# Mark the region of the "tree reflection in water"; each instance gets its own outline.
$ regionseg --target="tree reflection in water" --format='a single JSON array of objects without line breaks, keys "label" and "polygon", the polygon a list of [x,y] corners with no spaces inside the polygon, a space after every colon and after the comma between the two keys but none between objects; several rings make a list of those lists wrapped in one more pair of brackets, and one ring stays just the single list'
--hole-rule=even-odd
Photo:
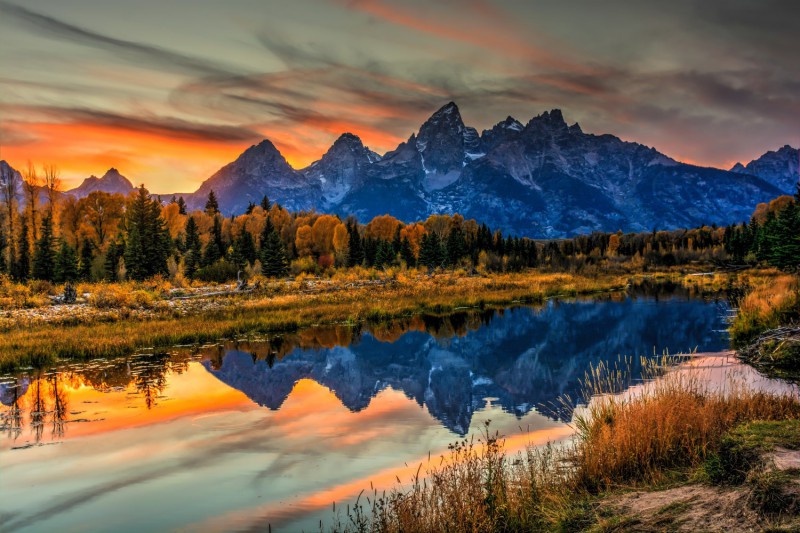
[{"label": "tree reflection in water", "polygon": [[96,361],[19,374],[0,383],[0,429],[13,441],[27,431],[35,443],[41,442],[49,425],[51,440],[62,438],[70,422],[81,422],[80,411],[69,412],[69,391],[83,386],[104,392],[126,392],[142,399],[147,410],[157,409],[168,388],[171,376],[186,372],[191,361],[198,361],[221,382],[245,393],[254,403],[278,410],[298,380],[310,378],[327,387],[352,411],[364,409],[378,392],[389,386],[406,394],[453,432],[464,435],[474,412],[484,406],[487,398],[518,417],[535,408],[555,419],[570,420],[582,377],[592,365],[623,355],[652,354],[653,348],[720,350],[728,344],[718,331],[724,328],[724,300],[703,300],[681,287],[661,285],[634,287],[627,294],[611,293],[586,301],[550,302],[542,306],[514,308],[499,311],[472,309],[446,316],[420,315],[380,324],[353,327],[344,325],[310,328],[291,333],[196,347],[183,347],[107,361]]}]

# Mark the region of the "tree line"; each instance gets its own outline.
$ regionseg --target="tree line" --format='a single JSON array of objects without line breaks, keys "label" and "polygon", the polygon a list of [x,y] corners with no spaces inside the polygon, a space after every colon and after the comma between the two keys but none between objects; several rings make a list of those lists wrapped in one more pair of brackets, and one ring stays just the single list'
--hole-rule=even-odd
[{"label": "tree line", "polygon": [[[241,216],[222,216],[215,194],[211,190],[204,208],[190,213],[182,197],[164,201],[141,186],[127,197],[96,191],[81,199],[59,194],[41,195],[42,191],[57,191],[57,173],[50,171],[48,185],[25,188],[22,198],[7,180],[1,194],[5,208],[0,216],[0,271],[19,281],[35,279],[59,282],[78,280],[98,281],[141,280],[158,275],[220,282],[260,274],[274,278],[303,272],[320,273],[332,268],[383,268],[403,266],[430,269],[462,268],[487,272],[512,272],[534,267],[576,271],[589,267],[609,268],[622,263],[644,268],[713,260],[741,263],[765,262],[785,269],[797,268],[800,255],[800,211],[797,198],[784,197],[759,205],[749,223],[722,228],[711,226],[683,230],[630,233],[593,233],[566,239],[536,240],[508,235],[460,215],[432,215],[423,221],[405,223],[389,215],[378,216],[363,225],[354,218],[311,212],[291,212],[264,196],[258,204],[252,203]],[[37,178],[31,169],[25,175],[25,184]]]}]

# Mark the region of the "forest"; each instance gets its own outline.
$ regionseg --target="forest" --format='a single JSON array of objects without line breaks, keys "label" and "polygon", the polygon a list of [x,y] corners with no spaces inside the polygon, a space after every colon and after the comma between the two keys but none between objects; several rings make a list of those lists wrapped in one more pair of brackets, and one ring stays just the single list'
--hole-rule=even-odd
[{"label": "forest", "polygon": [[535,267],[568,272],[581,272],[591,267],[612,270],[620,265],[641,270],[702,262],[738,266],[770,265],[786,270],[796,270],[800,256],[800,187],[795,197],[783,196],[756,207],[750,221],[726,227],[706,226],[690,229],[633,233],[593,233],[560,240],[538,240],[508,235],[460,215],[435,214],[422,221],[406,223],[386,214],[361,225],[355,218],[312,212],[290,212],[265,197],[238,216],[223,217],[212,190],[202,211],[189,212],[182,196],[165,201],[141,186],[128,196],[96,191],[81,199],[60,193],[57,169],[46,167],[41,178],[29,164],[20,194],[12,178],[6,181],[0,194],[4,208],[0,214],[0,272],[19,282],[42,280],[51,282],[144,280],[159,275],[174,283],[221,282],[261,275],[272,278],[306,273],[316,275],[349,267],[384,268],[463,269],[480,273],[515,272]]}]

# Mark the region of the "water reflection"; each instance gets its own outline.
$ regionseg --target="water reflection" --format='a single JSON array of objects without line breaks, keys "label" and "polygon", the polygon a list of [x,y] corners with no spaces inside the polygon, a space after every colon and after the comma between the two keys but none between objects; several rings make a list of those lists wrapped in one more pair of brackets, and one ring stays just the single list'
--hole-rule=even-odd
[{"label": "water reflection", "polygon": [[351,502],[364,487],[392,487],[398,476],[407,481],[421,462],[444,451],[457,435],[475,431],[487,418],[505,436],[508,452],[566,437],[572,432],[565,423],[575,406],[568,402],[556,411],[548,406],[561,395],[574,396],[588,366],[624,355],[683,350],[717,351],[726,345],[722,331],[726,304],[668,292],[628,298],[620,294],[591,300],[553,302],[538,308],[521,307],[498,312],[470,310],[446,318],[421,316],[368,328],[334,327],[316,328],[254,340],[231,340],[210,346],[176,348],[163,352],[37,370],[0,378],[0,466],[0,522],[6,531],[129,531],[178,530],[191,531],[316,530],[319,519],[329,517],[330,502]]},{"label": "water reflection", "polygon": [[[619,355],[652,355],[666,349],[675,351],[717,351],[726,347],[720,303],[676,299],[669,305],[660,305],[653,299],[628,299],[617,301],[551,303],[541,308],[515,308],[500,312],[459,313],[446,318],[422,316],[367,331],[338,328],[310,330],[292,338],[280,337],[255,343],[228,343],[204,364],[220,381],[245,393],[255,403],[278,411],[298,380],[311,379],[329,388],[350,411],[364,410],[376,393],[389,387],[402,392],[452,431],[462,436],[467,432],[474,412],[485,405],[487,398],[520,418],[535,408],[565,422],[571,418],[575,399],[579,397],[580,381],[591,366]],[[634,358],[634,372],[638,366],[639,358]]]},{"label": "water reflection", "polygon": [[[107,361],[98,361],[20,375],[0,384],[2,428],[10,440],[16,440],[26,428],[33,443],[40,443],[48,426],[51,441],[63,437],[66,423],[86,421],[80,409],[70,411],[68,390],[87,387],[104,392],[124,392],[149,409],[157,408],[172,375],[185,373],[190,361],[199,361],[217,380],[243,393],[259,406],[279,411],[300,380],[308,379],[324,386],[351,412],[361,412],[380,391],[390,388],[403,393],[455,434],[466,435],[475,412],[491,403],[520,418],[535,409],[555,420],[568,421],[579,395],[580,381],[591,366],[618,356],[652,355],[666,351],[717,351],[725,348],[723,301],[694,299],[669,293],[653,297],[625,297],[618,295],[587,301],[551,302],[539,308],[521,307],[498,311],[471,310],[444,317],[422,315],[364,329],[344,326],[310,328],[296,333],[246,341],[229,341],[213,346],[180,349]],[[634,371],[639,359],[634,357]]]}]

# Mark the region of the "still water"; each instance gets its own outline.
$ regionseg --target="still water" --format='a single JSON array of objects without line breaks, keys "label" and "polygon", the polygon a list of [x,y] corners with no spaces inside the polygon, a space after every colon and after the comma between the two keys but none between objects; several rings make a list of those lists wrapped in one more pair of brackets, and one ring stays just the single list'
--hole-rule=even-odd
[{"label": "still water", "polygon": [[696,351],[715,352],[726,349],[724,300],[690,298],[687,294],[632,297],[619,294],[586,301],[550,302],[540,308],[520,307],[497,312],[466,312],[446,318],[417,317],[374,328],[315,328],[254,341],[226,341],[214,346],[186,348],[36,371],[0,378],[0,531],[263,531],[315,531],[331,514],[331,504],[351,502],[362,489],[393,486],[397,477],[406,482],[422,462],[445,452],[449,443],[479,431],[486,420],[506,437],[508,450],[566,438],[584,373],[593,365],[627,356]]}]

